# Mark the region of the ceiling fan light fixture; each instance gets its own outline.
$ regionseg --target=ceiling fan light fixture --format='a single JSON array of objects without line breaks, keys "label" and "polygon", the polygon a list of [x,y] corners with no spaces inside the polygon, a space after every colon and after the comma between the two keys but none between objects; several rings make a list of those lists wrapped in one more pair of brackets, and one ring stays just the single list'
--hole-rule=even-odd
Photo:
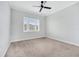
[{"label": "ceiling fan light fixture", "polygon": [[46,1],[41,1],[41,5],[39,6],[40,8],[39,12],[41,12],[43,8],[46,9],[51,9],[51,7],[44,6],[46,5],[44,4],[48,2]]}]

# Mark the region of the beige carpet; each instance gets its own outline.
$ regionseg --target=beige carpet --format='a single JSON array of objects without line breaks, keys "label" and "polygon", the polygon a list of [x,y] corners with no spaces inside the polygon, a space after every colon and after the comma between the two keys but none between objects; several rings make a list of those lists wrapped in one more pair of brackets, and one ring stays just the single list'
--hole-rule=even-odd
[{"label": "beige carpet", "polygon": [[51,39],[47,38],[39,38],[41,39],[36,39],[21,41],[15,42],[11,44],[5,56],[8,57],[67,57],[65,56],[70,57],[74,57],[79,56],[79,47],[64,43]]}]

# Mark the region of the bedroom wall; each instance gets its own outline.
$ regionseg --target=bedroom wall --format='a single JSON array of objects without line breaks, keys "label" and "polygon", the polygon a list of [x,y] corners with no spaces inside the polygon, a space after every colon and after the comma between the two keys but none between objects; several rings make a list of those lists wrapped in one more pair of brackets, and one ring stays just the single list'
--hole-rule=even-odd
[{"label": "bedroom wall", "polygon": [[0,0],[0,56],[4,56],[4,55],[7,50],[7,46],[8,48],[10,37],[9,39],[10,35],[10,8],[7,2],[1,2]]},{"label": "bedroom wall", "polygon": [[47,20],[47,22],[46,26],[47,24],[47,37],[61,41],[69,43],[74,44],[79,46],[79,3],[76,4],[71,6],[60,11],[54,13],[48,17],[47,18],[46,22]]},{"label": "bedroom wall", "polygon": [[[14,41],[24,40],[36,38],[43,37],[45,37],[45,25],[46,21],[45,23],[45,18],[41,16],[30,13],[21,11],[20,10],[12,9],[11,10],[11,39],[12,43]],[[29,17],[36,18],[40,20],[40,31],[38,32],[23,32],[23,17],[26,17],[24,16]]]}]

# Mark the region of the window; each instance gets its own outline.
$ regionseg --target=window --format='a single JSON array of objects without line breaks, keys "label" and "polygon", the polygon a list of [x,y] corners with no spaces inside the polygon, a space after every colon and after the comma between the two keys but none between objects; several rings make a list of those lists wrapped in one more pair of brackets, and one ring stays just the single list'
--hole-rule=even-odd
[{"label": "window", "polygon": [[35,32],[39,31],[39,20],[37,19],[26,17],[24,17],[23,24],[23,32]]}]

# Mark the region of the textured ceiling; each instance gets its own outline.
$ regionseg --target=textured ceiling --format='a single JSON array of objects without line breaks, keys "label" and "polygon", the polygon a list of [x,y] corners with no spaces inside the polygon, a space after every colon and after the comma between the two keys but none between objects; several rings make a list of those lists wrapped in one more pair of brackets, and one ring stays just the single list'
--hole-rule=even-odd
[{"label": "textured ceiling", "polygon": [[14,2],[9,2],[9,3],[12,8],[24,11],[28,11],[29,12],[38,14],[43,16],[47,16],[50,15],[55,12],[63,9],[77,3],[77,1],[47,1],[47,4],[46,2],[45,6],[52,7],[52,9],[51,10],[45,9],[43,9],[41,13],[39,12],[40,8],[38,7],[33,7],[36,6],[40,6],[40,1],[12,1]]}]

